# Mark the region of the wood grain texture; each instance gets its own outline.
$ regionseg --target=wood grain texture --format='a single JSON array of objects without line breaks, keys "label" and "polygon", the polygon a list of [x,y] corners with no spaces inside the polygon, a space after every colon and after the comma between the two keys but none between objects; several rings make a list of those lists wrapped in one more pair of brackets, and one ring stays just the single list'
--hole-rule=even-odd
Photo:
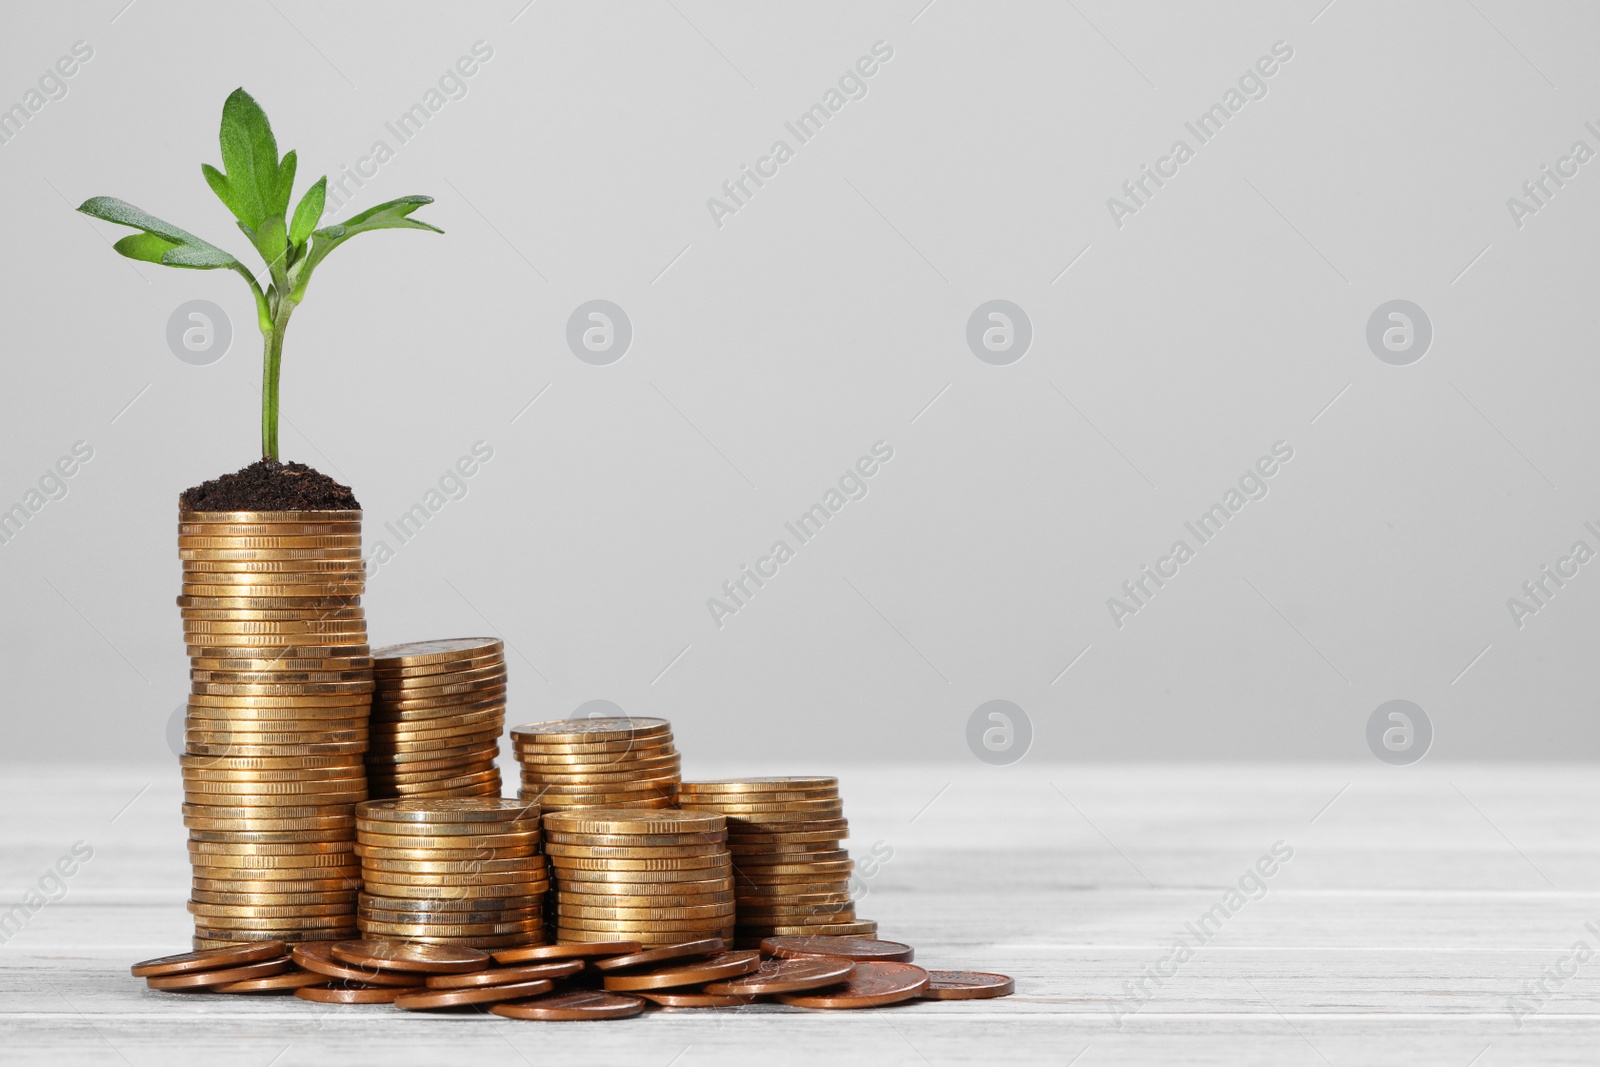
[{"label": "wood grain texture", "polygon": [[[1448,765],[1049,766],[847,767],[841,773],[855,856],[892,849],[893,856],[865,880],[860,914],[880,920],[885,936],[913,943],[924,966],[1004,971],[1017,977],[1017,995],[998,1001],[924,1002],[870,1012],[824,1013],[767,1005],[726,1012],[659,1011],[625,1022],[586,1025],[521,1022],[473,1013],[432,1017],[381,1007],[329,1007],[288,1000],[153,993],[126,974],[130,962],[188,947],[187,868],[175,766],[109,771],[71,767],[10,770],[0,784],[0,911],[19,899],[78,840],[95,854],[0,950],[0,1063],[289,1066],[335,1061],[392,1064],[793,1064],[1126,1063],[1491,1065],[1592,1062],[1600,1028],[1600,782],[1590,767]],[[1235,898],[1226,895],[1275,845],[1294,854]],[[691,775],[807,772],[818,768],[690,766]],[[1181,938],[1191,951],[1179,964],[1171,952]],[[1596,958],[1572,959],[1578,941]]]}]

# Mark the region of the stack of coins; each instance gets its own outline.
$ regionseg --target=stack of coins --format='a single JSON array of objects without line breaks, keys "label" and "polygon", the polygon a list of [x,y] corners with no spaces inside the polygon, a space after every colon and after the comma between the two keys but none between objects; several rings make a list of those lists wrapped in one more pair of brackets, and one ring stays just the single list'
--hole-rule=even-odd
[{"label": "stack of coins", "polygon": [[823,935],[875,937],[878,924],[857,919],[849,889],[853,861],[840,843],[849,835],[836,778],[827,775],[727,779],[681,783],[679,799],[683,809],[720,814],[726,818],[729,847],[734,862],[737,909],[736,947],[758,947],[763,937]]},{"label": "stack of coins", "polygon": [[182,771],[193,880],[190,910],[195,916],[197,950],[262,940],[294,941],[351,936],[355,928],[356,863],[353,805],[367,796],[363,762],[373,681],[361,600],[364,582],[359,511],[203,512],[180,510],[179,543],[184,582],[178,599],[192,668]]},{"label": "stack of coins", "polygon": [[611,717],[544,721],[513,728],[512,736],[521,770],[521,798],[538,803],[545,812],[584,807],[625,808],[673,808],[680,774],[680,757],[675,749],[670,724],[664,719]]},{"label": "stack of coins", "polygon": [[721,815],[663,810],[594,808],[545,813],[546,849],[556,882],[555,931],[559,941],[586,942],[633,940],[651,947],[733,935],[734,912],[732,869],[726,842],[726,824]]},{"label": "stack of coins", "polygon": [[360,927],[363,937],[482,948],[499,948],[538,944],[544,941],[543,910],[550,877],[541,852],[539,807],[506,798],[450,798],[407,798],[364,802],[355,811],[363,888],[359,904]]},{"label": "stack of coins", "polygon": [[399,797],[500,796],[502,787],[496,761],[499,739],[504,730],[507,674],[502,641],[492,638],[456,638],[386,646],[373,651],[376,690],[373,700],[370,743],[365,757],[371,798]]}]

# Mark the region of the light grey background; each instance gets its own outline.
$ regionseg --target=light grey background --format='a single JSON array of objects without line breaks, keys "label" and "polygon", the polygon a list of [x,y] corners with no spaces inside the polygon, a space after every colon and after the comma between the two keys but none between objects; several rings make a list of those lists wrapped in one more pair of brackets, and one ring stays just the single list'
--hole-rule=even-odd
[{"label": "light grey background", "polygon": [[[0,106],[10,106],[79,39],[95,54],[0,152],[6,227],[0,286],[6,357],[0,401],[0,505],[10,506],[78,439],[95,456],[0,554],[6,758],[168,759],[163,726],[187,688],[177,611],[176,493],[256,458],[260,351],[238,277],[130,264],[107,247],[123,232],[71,212],[88,195],[114,194],[243,255],[246,243],[201,179],[226,93],[247,86],[300,157],[300,185],[356,160],[478,40],[494,56],[358,194],[353,206],[422,191],[446,236],[385,232],[351,243],[321,270],[287,337],[284,453],[350,482],[368,511],[370,542],[480,439],[496,456],[371,582],[367,603],[375,642],[496,631],[511,645],[514,721],[563,715],[593,697],[673,719],[685,751],[725,761],[756,750],[797,759],[970,758],[966,720],[985,700],[1014,700],[1033,720],[1033,759],[1367,757],[1367,717],[1388,699],[1414,700],[1432,718],[1434,757],[1594,757],[1598,564],[1590,564],[1519,630],[1506,601],[1599,523],[1594,237],[1600,221],[1600,160],[1589,164],[1519,229],[1505,201],[1600,123],[1599,9],[1575,3],[1118,4],[572,2],[330,5],[284,0],[235,5],[107,0],[11,8],[0,44]],[[739,614],[713,626],[707,602],[880,439],[895,457]],[[1106,603],[1279,440],[1295,457],[1138,615],[1115,627]],[[1281,40],[1294,57],[1139,213],[1114,226],[1106,203]],[[705,201],[755,159],[879,40],[894,58],[734,216],[715,226]],[[181,363],[164,340],[172,309],[201,297],[229,310],[234,347],[211,367]],[[623,306],[635,335],[621,361],[593,367],[566,348],[567,317],[592,298]],[[1419,363],[1392,367],[1366,347],[1367,317],[1393,298],[1423,307],[1435,338]],[[1025,308],[1035,337],[1024,359],[994,367],[966,347],[967,318],[992,298]]]}]

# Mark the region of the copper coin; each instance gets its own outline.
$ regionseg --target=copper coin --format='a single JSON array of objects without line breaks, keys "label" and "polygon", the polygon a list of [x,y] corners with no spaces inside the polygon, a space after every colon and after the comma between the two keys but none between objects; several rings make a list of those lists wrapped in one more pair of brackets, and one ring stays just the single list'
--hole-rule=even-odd
[{"label": "copper coin", "polygon": [[665,991],[640,991],[638,995],[665,1007],[680,1008],[703,1008],[736,1007],[756,1002],[759,998],[753,995],[717,995],[701,992],[693,992],[674,990]]},{"label": "copper coin", "polygon": [[204,990],[227,984],[271,976],[289,969],[291,964],[287,956],[219,970],[146,977],[148,988],[171,991]]},{"label": "copper coin", "polygon": [[235,982],[213,988],[209,992],[232,994],[291,993],[300,988],[312,985],[322,985],[328,981],[327,976],[304,970],[297,970],[266,977]]},{"label": "copper coin", "polygon": [[275,941],[264,941],[231,948],[190,952],[155,958],[131,965],[131,974],[135,977],[167,976],[204,971],[213,971],[279,957],[289,951],[283,942]]},{"label": "copper coin", "polygon": [[825,957],[864,961],[909,963],[914,957],[914,948],[897,942],[851,937],[823,936],[811,937],[801,936],[769,937],[761,942],[761,949],[765,955],[787,958]]},{"label": "copper coin", "polygon": [[857,964],[854,972],[841,984],[825,989],[808,992],[778,994],[778,999],[783,1003],[801,1007],[831,1009],[850,1009],[882,1006],[920,997],[929,987],[929,972],[910,964],[893,962],[865,962]]},{"label": "copper coin", "polygon": [[371,967],[353,967],[335,958],[330,951],[334,942],[327,941],[297,943],[292,950],[292,960],[306,969],[326,976],[330,978],[367,984],[400,987],[412,987],[421,985],[423,980],[419,975],[386,973]]},{"label": "copper coin", "polygon": [[466,989],[429,989],[405,992],[393,1002],[397,1007],[407,1010],[430,1010],[496,1003],[542,995],[553,990],[553,983],[546,979],[509,984],[488,986]]},{"label": "copper coin", "polygon": [[709,983],[702,988],[704,993],[727,995],[758,995],[811,990],[845,981],[854,971],[856,964],[851,960],[817,957],[800,959],[769,958],[763,961],[758,970],[730,979]]},{"label": "copper coin", "polygon": [[929,970],[929,987],[920,995],[925,999],[947,1000],[964,999],[981,999],[1005,996],[1014,992],[1015,984],[1011,977],[1000,974],[980,972]]},{"label": "copper coin", "polygon": [[335,943],[330,948],[334,957],[347,963],[390,971],[437,973],[462,973],[482,969],[490,963],[491,958],[488,953],[471,948],[421,944],[403,941],[379,940],[361,940]]},{"label": "copper coin", "polygon": [[399,995],[408,991],[404,987],[348,986],[305,986],[295,990],[295,996],[301,999],[320,1003],[349,1004],[393,1003]]},{"label": "copper coin", "polygon": [[491,1013],[511,1018],[550,1021],[572,1021],[623,1018],[638,1014],[643,1011],[645,1002],[642,998],[606,992],[585,990],[557,994],[519,1002],[497,1004],[489,1009]]},{"label": "copper coin", "polygon": [[524,962],[613,957],[623,957],[640,953],[643,945],[638,941],[598,941],[583,943],[567,943],[519,947],[495,952],[494,959],[501,964],[519,964]]},{"label": "copper coin", "polygon": [[504,985],[546,979],[567,977],[582,972],[585,963],[579,959],[547,961],[459,974],[435,975],[429,977],[425,983],[429,989],[455,990]]},{"label": "copper coin", "polygon": [[761,955],[758,951],[734,950],[713,956],[640,973],[607,974],[603,981],[606,989],[612,991],[632,991],[673,988],[707,983],[750,973],[760,968]]},{"label": "copper coin", "polygon": [[666,945],[598,961],[595,965],[599,970],[606,972],[619,972],[674,961],[713,955],[725,951],[724,941],[718,937],[681,943]]}]

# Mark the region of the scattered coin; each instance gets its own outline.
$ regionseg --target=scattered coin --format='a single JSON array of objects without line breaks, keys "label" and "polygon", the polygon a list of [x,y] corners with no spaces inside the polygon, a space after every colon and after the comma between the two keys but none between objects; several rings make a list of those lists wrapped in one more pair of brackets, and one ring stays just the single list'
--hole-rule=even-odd
[{"label": "scattered coin", "polygon": [[291,965],[288,956],[280,956],[276,958],[222,969],[152,976],[146,977],[147,986],[152,989],[171,991],[198,991],[238,982],[270,976],[288,970]]},{"label": "scattered coin", "polygon": [[631,971],[624,973],[607,973],[602,981],[607,991],[630,991],[664,989],[703,984],[750,973],[759,968],[761,959],[759,952],[746,950],[735,950],[687,962],[682,962],[646,971]]},{"label": "scattered coin", "polygon": [[542,995],[553,990],[553,982],[546,979],[509,984],[485,986],[467,989],[426,989],[402,993],[394,1002],[397,1007],[407,1010],[433,1010],[473,1005],[498,1003]]},{"label": "scattered coin", "polygon": [[529,1000],[496,1004],[488,1010],[494,1014],[511,1018],[550,1021],[572,1021],[622,1018],[638,1014],[643,1011],[646,1002],[640,997],[599,991],[581,990],[550,995]]},{"label": "scattered coin", "polygon": [[766,938],[760,945],[763,954],[784,958],[824,957],[846,959],[862,962],[910,962],[914,957],[914,948],[898,942],[850,937],[783,936]]},{"label": "scattered coin", "polygon": [[1000,974],[964,971],[929,970],[929,987],[920,995],[925,999],[982,999],[1006,996],[1014,992],[1015,984],[1012,978]]},{"label": "scattered coin", "polygon": [[597,960],[595,966],[598,970],[608,973],[620,973],[672,962],[715,955],[725,950],[725,942],[718,937],[663,945],[604,959]]},{"label": "scattered coin", "polygon": [[342,1004],[360,1004],[391,1003],[408,990],[403,987],[391,986],[387,987],[354,985],[348,986],[314,986],[296,988],[294,995],[298,998],[319,1003]]},{"label": "scattered coin", "polygon": [[535,961],[550,961],[572,959],[596,959],[608,957],[633,955],[641,952],[642,946],[639,941],[599,941],[587,943],[566,943],[528,946],[499,951],[493,954],[497,963],[511,965]]},{"label": "scattered coin", "polygon": [[817,989],[844,981],[850,977],[856,966],[854,961],[819,957],[806,959],[769,958],[762,961],[758,969],[735,978],[710,982],[703,987],[703,993],[723,995],[763,995]]},{"label": "scattered coin", "polygon": [[268,941],[223,949],[188,952],[151,959],[132,965],[131,974],[135,977],[159,977],[230,968],[283,956],[288,950],[282,942]]},{"label": "scattered coin", "polygon": [[296,970],[271,976],[234,982],[212,988],[209,992],[232,994],[256,994],[289,993],[306,986],[325,984],[328,980],[326,976],[303,970]]},{"label": "scattered coin", "polygon": [[425,982],[430,989],[467,989],[485,986],[497,986],[537,980],[569,977],[582,972],[586,967],[582,959],[559,959],[457,974],[432,975]]},{"label": "scattered coin", "polygon": [[878,1007],[920,997],[929,987],[929,972],[911,964],[895,962],[863,962],[856,964],[854,972],[842,983],[825,989],[802,992],[777,994],[779,1001],[794,1006],[825,1009],[840,1009]]}]

